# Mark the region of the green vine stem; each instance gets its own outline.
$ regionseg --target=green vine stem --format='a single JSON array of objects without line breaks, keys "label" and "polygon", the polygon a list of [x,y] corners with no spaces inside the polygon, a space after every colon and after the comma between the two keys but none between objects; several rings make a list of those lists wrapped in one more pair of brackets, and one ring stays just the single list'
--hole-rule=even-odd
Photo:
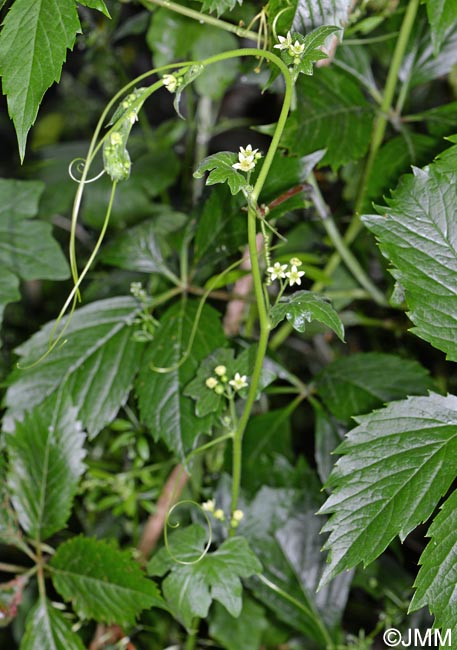
[{"label": "green vine stem", "polygon": [[241,26],[233,24],[176,3],[169,0],[141,0],[142,4],[149,10],[155,5],[185,16],[195,20],[201,23],[205,23],[223,30],[233,33],[239,37],[246,38],[257,42],[259,38],[258,32],[246,29]]}]

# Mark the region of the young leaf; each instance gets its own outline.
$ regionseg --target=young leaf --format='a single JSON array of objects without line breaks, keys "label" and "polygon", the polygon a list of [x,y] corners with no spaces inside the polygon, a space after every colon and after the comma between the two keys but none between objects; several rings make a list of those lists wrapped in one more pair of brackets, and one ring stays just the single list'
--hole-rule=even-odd
[{"label": "young leaf", "polygon": [[434,53],[437,55],[441,46],[446,30],[454,25],[457,20],[457,4],[452,0],[427,0],[427,14],[431,29],[432,42],[434,47]]},{"label": "young leaf", "polygon": [[137,562],[132,559],[129,552],[121,551],[104,541],[79,536],[71,539],[60,546],[50,563],[53,583],[56,589],[64,599],[72,601],[75,610],[81,618],[92,618],[98,621],[128,626],[133,625],[136,617],[143,609],[154,607],[163,607],[164,603],[155,584],[144,576]]},{"label": "young leaf", "polygon": [[55,609],[47,599],[40,599],[37,603],[30,611],[27,617],[25,633],[20,646],[21,650],[84,650],[84,646],[78,635],[73,632],[69,623],[59,611]]},{"label": "young leaf", "polygon": [[272,308],[270,313],[272,328],[276,327],[285,317],[291,323],[294,329],[303,333],[306,329],[307,324],[315,320],[327,326],[335,332],[341,340],[344,340],[344,328],[337,314],[331,305],[323,296],[307,291],[297,291],[290,296],[282,300]]},{"label": "young leaf", "polygon": [[[160,439],[164,440],[169,449],[182,459],[194,445],[199,435],[210,431],[213,419],[210,415],[199,419],[195,414],[194,401],[183,394],[184,387],[195,377],[200,362],[215,349],[226,344],[218,313],[205,305],[191,348],[185,361],[181,363],[187,351],[191,332],[196,317],[197,305],[191,301],[177,303],[167,310],[161,319],[160,327],[146,349],[136,386],[141,417],[156,440]],[[170,368],[165,372],[155,372],[154,367]]]},{"label": "young leaf", "polygon": [[23,529],[38,541],[42,541],[65,526],[70,515],[73,499],[77,489],[79,479],[85,467],[82,461],[85,455],[83,447],[85,436],[77,419],[77,411],[72,405],[68,394],[60,392],[55,396],[26,414],[22,422],[17,422],[14,434],[9,434],[6,438],[9,459],[8,484],[12,494],[12,501],[20,523]]},{"label": "young leaf", "polygon": [[438,162],[423,170],[414,169],[414,174],[403,177],[382,216],[372,215],[364,216],[363,221],[369,230],[373,232],[378,240],[381,251],[396,268],[391,272],[404,289],[409,310],[408,315],[415,325],[413,332],[447,354],[448,359],[457,361],[457,344],[455,338],[455,328],[457,320],[457,296],[455,290],[455,278],[457,273],[456,230],[454,222],[457,197],[456,181],[457,174],[440,174]]},{"label": "young leaf", "polygon": [[392,403],[383,409],[357,419],[359,426],[349,432],[346,441],[336,450],[344,455],[338,461],[328,481],[328,486],[333,492],[319,512],[324,514],[334,513],[322,530],[331,534],[324,548],[330,549],[329,562],[320,584],[323,584],[342,571],[362,562],[366,565],[377,557],[397,534],[403,540],[412,529],[428,518],[455,478],[455,455],[457,451],[457,397],[450,395],[446,397],[431,393],[428,397],[415,397]]},{"label": "young leaf", "polygon": [[247,180],[245,176],[236,170],[232,166],[237,160],[236,154],[231,152],[220,152],[209,156],[200,162],[194,174],[194,178],[202,178],[207,170],[210,172],[206,180],[206,185],[213,185],[219,183],[228,183],[231,193],[234,195],[247,186]]},{"label": "young leaf", "polygon": [[455,551],[457,544],[457,491],[454,491],[444,504],[430,527],[427,536],[431,538],[419,561],[421,566],[414,585],[416,590],[410,605],[410,610],[415,611],[427,605],[435,618],[435,625],[440,628],[455,628],[457,624],[457,604],[454,597],[455,585],[457,578],[457,568],[455,560]]},{"label": "young leaf", "polygon": [[38,214],[38,206],[44,187],[40,181],[20,181],[8,179],[0,179],[0,324],[3,310],[6,304],[19,298],[19,277],[25,280],[40,279],[66,279],[69,275],[69,268],[61,249],[53,238],[50,224],[37,221],[29,221]]},{"label": "young leaf", "polygon": [[[162,549],[147,567],[151,575],[163,574],[170,567],[170,573],[163,582],[163,591],[167,601],[186,626],[190,626],[193,618],[197,616],[203,618],[207,616],[212,599],[219,601],[232,616],[238,617],[242,608],[242,586],[240,578],[246,578],[261,571],[261,565],[243,537],[232,537],[224,542],[214,553],[208,553],[199,559],[199,555],[194,553],[191,561],[198,560],[193,563],[185,565],[171,562],[171,567],[167,549]],[[199,525],[193,525],[192,537],[186,529],[177,532],[169,539],[174,548],[186,548],[189,542],[176,541],[176,538],[185,536],[185,540],[191,540],[191,550],[202,547],[206,537],[206,531]],[[179,554],[178,559],[183,560]]]},{"label": "young leaf", "polygon": [[[24,411],[38,405],[48,396],[55,394],[60,388],[68,393],[78,410],[78,415],[89,435],[94,436],[115,417],[120,407],[127,399],[142,351],[142,346],[133,340],[131,324],[141,307],[132,297],[117,297],[91,303],[76,311],[65,334],[66,344],[56,349],[45,359],[36,366],[26,369],[15,369],[10,376],[6,399],[8,410],[8,426],[11,430],[11,418],[20,418]],[[16,350],[22,357],[21,365],[26,366],[34,362],[46,351],[54,322],[50,322]]]},{"label": "young leaf", "polygon": [[401,358],[390,354],[374,353],[362,353],[339,359],[326,366],[316,378],[316,386],[319,395],[331,413],[344,423],[350,423],[352,416],[363,414],[380,407],[387,402],[405,398],[409,395],[417,395],[424,394],[433,387],[433,383],[425,369],[416,361]]},{"label": "young leaf", "polygon": [[281,56],[287,65],[295,65],[295,71],[301,73],[308,75],[313,75],[313,67],[315,62],[328,58],[328,54],[321,49],[328,37],[336,32],[340,31],[340,28],[333,26],[325,26],[323,25],[303,36],[299,33],[291,33],[291,39],[293,43],[299,42],[303,47],[303,51],[299,57],[292,56],[287,49],[281,49]]},{"label": "young leaf", "polygon": [[60,79],[61,69],[66,57],[66,51],[73,48],[76,34],[81,30],[75,0],[42,0],[30,3],[29,0],[15,0],[5,19],[0,36],[0,73],[3,78],[3,92],[8,96],[8,110],[16,129],[21,161],[24,157],[27,135],[36,118],[39,106],[46,91],[52,84]]},{"label": "young leaf", "polygon": [[373,116],[373,107],[365,98],[358,84],[348,75],[340,70],[332,68],[326,69],[319,69],[319,75],[299,77],[296,85],[297,93],[297,104],[301,109],[292,112],[287,122],[282,142],[292,153],[302,156],[323,148],[327,150],[320,164],[331,165],[334,170],[343,164],[361,157],[366,153],[370,141]]}]

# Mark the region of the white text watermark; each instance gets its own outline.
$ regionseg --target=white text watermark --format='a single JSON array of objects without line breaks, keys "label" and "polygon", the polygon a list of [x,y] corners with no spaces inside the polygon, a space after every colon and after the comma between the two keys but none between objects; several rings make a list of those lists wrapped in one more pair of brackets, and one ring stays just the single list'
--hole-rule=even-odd
[{"label": "white text watermark", "polygon": [[405,647],[418,648],[422,647],[435,648],[452,647],[452,629],[445,630],[431,629],[422,630],[415,628],[409,629],[402,633],[401,631],[395,628],[388,628],[383,635],[383,641],[387,647]]}]

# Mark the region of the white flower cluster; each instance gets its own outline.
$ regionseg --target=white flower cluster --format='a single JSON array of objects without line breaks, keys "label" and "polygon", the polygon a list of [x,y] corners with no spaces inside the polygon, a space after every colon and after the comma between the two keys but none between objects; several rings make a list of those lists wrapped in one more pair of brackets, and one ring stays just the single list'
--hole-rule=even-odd
[{"label": "white flower cluster", "polygon": [[302,55],[304,51],[305,45],[297,39],[293,43],[291,33],[289,30],[286,37],[282,36],[278,36],[279,43],[273,47],[282,50],[286,50],[290,56],[294,59],[294,63],[298,64]]},{"label": "white flower cluster", "polygon": [[287,280],[289,286],[293,286],[294,284],[301,285],[301,279],[306,273],[297,269],[302,265],[301,260],[295,257],[290,259],[288,264],[282,264],[276,261],[274,265],[267,268],[267,272],[269,275],[269,280],[272,281],[279,279],[280,280]]},{"label": "white flower cluster", "polygon": [[231,380],[228,379],[226,366],[218,365],[214,370],[214,372],[217,376],[217,378],[213,376],[207,378],[205,383],[208,388],[215,391],[217,395],[222,395],[225,391],[224,384],[228,384],[236,392],[248,386],[247,378],[246,375],[241,375],[238,371]]},{"label": "white flower cluster", "polygon": [[[225,515],[223,510],[219,508],[216,508],[215,499],[211,499],[201,504],[202,509],[207,512],[211,513],[215,519],[221,522],[225,522]],[[244,517],[244,514],[242,510],[236,509],[232,514],[230,524],[232,528],[236,528]]]},{"label": "white flower cluster", "polygon": [[172,74],[165,74],[162,79],[163,83],[166,88],[170,93],[174,93],[179,85],[180,85],[181,81],[179,78]]},{"label": "white flower cluster", "polygon": [[258,152],[258,149],[252,149],[252,145],[248,144],[245,148],[240,146],[240,150],[238,154],[239,161],[232,165],[233,168],[244,172],[248,172],[255,168],[257,160],[261,158],[262,154]]}]

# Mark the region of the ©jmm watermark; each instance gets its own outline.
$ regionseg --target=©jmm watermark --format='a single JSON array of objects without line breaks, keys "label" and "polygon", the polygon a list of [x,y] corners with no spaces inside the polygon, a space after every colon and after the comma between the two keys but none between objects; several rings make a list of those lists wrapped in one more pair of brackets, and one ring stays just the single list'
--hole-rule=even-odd
[{"label": "\u00a9jmm watermark", "polygon": [[415,629],[409,629],[403,633],[399,630],[395,628],[388,628],[383,635],[383,641],[387,647],[406,647],[417,648],[422,647],[435,648],[452,647],[452,629],[445,630],[429,629],[425,630]]}]

